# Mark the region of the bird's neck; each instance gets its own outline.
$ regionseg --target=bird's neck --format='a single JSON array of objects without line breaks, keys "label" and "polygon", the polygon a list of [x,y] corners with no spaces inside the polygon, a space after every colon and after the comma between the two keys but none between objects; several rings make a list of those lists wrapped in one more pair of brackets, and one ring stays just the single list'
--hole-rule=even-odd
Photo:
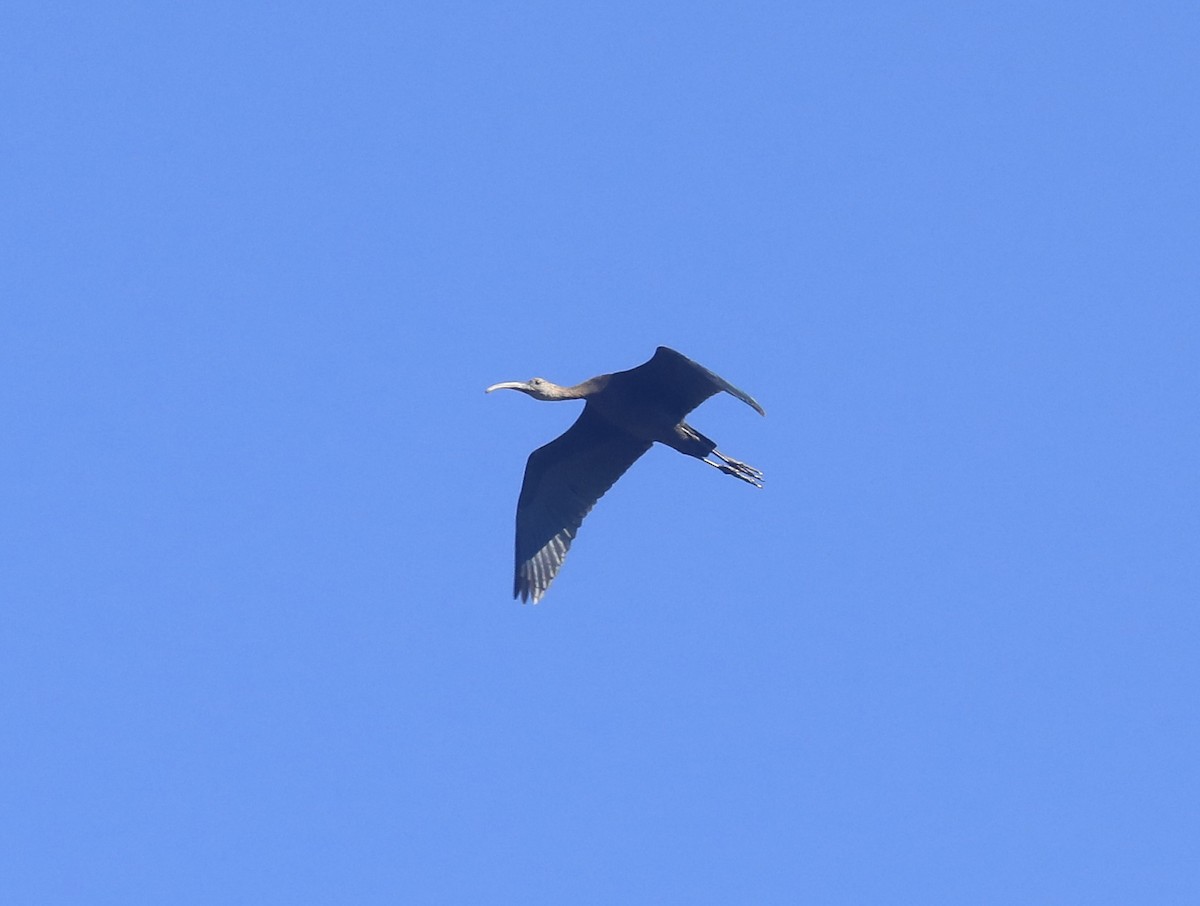
[{"label": "bird's neck", "polygon": [[545,392],[544,400],[584,400],[597,394],[606,387],[611,374],[600,374],[600,376],[586,380],[581,384],[576,384],[572,386],[560,386],[556,384],[550,384]]},{"label": "bird's neck", "polygon": [[567,387],[556,387],[554,398],[562,400],[588,399],[603,390],[611,375],[604,374],[590,379],[579,384]]}]

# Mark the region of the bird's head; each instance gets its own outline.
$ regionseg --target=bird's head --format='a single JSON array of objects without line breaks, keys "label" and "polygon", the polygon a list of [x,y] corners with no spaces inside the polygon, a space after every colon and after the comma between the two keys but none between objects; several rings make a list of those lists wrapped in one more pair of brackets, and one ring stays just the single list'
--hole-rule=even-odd
[{"label": "bird's head", "polygon": [[485,392],[489,393],[499,389],[509,389],[518,390],[540,400],[554,400],[559,398],[554,392],[560,388],[540,377],[535,377],[526,382],[502,382],[486,388]]}]

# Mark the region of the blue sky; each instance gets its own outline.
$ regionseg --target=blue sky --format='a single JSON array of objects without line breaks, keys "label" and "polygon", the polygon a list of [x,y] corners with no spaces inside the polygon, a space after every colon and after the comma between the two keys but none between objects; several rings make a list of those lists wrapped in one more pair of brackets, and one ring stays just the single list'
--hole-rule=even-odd
[{"label": "blue sky", "polygon": [[[1200,901],[1200,565],[1198,12],[1191,4],[14,4],[1,12],[0,405],[7,439],[0,449],[0,900],[16,903],[1192,903]],[[535,608],[510,600],[513,512],[527,454],[565,429],[578,409],[482,388],[535,375],[566,383],[642,363],[660,343],[679,349],[757,397],[766,420],[726,395],[707,402],[690,422],[768,476],[761,492],[662,447],[646,455],[593,511],[549,596]]]}]

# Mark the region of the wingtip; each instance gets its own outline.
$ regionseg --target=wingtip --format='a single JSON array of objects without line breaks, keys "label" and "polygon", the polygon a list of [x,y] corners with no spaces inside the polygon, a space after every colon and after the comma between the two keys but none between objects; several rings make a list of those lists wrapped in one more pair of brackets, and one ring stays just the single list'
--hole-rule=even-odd
[{"label": "wingtip", "polygon": [[733,395],[740,399],[756,411],[761,416],[766,417],[765,409],[753,398],[743,392],[739,391]]},{"label": "wingtip", "polygon": [[530,604],[537,605],[547,589],[538,589],[536,582],[526,579],[518,572],[514,580],[513,600],[520,600],[523,605]]}]

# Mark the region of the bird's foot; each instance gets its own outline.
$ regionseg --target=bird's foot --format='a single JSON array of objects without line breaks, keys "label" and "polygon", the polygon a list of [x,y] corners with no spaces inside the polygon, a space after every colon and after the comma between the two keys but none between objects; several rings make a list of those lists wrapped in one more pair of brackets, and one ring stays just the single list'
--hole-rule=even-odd
[{"label": "bird's foot", "polygon": [[747,464],[724,455],[717,450],[713,450],[713,454],[719,458],[722,463],[715,463],[708,460],[704,460],[724,473],[730,475],[760,488],[764,487],[763,482],[764,476],[762,472]]}]

